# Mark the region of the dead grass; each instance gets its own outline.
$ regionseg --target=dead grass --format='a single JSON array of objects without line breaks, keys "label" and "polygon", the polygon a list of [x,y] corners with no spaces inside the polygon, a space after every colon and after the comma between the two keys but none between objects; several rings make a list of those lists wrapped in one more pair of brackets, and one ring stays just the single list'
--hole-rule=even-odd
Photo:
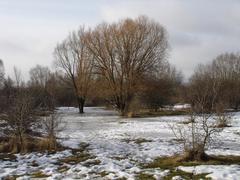
[{"label": "dead grass", "polygon": [[143,138],[139,138],[135,139],[125,138],[127,139],[123,139],[122,141],[128,143],[133,142],[140,145],[140,144],[150,142],[152,142],[152,140],[147,139]]},{"label": "dead grass", "polygon": [[60,159],[58,160],[62,163],[64,163],[72,165],[79,164],[77,163],[83,162],[89,159],[93,158],[91,155],[85,152],[80,152],[75,154],[74,154],[70,156]]},{"label": "dead grass", "polygon": [[135,176],[136,180],[156,180],[153,176],[152,174],[149,174],[142,172],[140,173]]},{"label": "dead grass", "polygon": [[182,166],[189,166],[208,165],[227,165],[236,164],[240,165],[240,156],[207,156],[210,158],[206,161],[183,161],[183,157],[178,155],[174,155],[176,156],[162,157],[156,158],[155,160],[147,164],[142,164],[143,169],[144,168],[157,168],[166,169],[170,170],[170,171],[167,176],[163,177],[163,180],[170,180],[175,176],[180,176],[185,179],[190,180],[194,179],[195,180],[201,179],[205,180],[209,180],[211,178],[207,178],[208,173],[199,174],[195,174],[182,171],[177,169],[177,167]]},{"label": "dead grass", "polygon": [[15,180],[19,177],[21,176],[13,175],[15,176],[8,176],[3,178],[2,180]]},{"label": "dead grass", "polygon": [[172,180],[172,178],[176,176],[180,176],[182,178],[186,180],[208,180],[212,179],[210,178],[205,177],[209,174],[208,173],[196,174],[186,172],[179,170],[170,170],[170,172],[166,176],[161,179],[164,180]]},{"label": "dead grass", "polygon": [[109,173],[110,172],[103,171],[99,173],[101,177],[104,177],[108,175]]},{"label": "dead grass", "polygon": [[96,165],[98,165],[102,162],[100,160],[96,159],[89,161],[84,163],[84,166],[89,167]]},{"label": "dead grass", "polygon": [[[58,162],[60,164],[64,164],[64,163],[68,164],[73,165],[83,162],[87,160],[93,159],[97,158],[96,157],[92,155],[88,152],[89,148],[88,149],[89,145],[90,144],[85,143],[81,143],[80,145],[79,143],[79,148],[75,149],[72,149],[72,155],[70,156],[59,159]],[[92,164],[96,163],[94,164],[102,163],[97,160],[95,161],[93,160]]]},{"label": "dead grass", "polygon": [[175,156],[165,157],[161,157],[157,158],[153,161],[147,164],[143,165],[144,168],[156,168],[167,169],[171,169],[175,168],[179,166],[188,166],[207,165],[227,165],[236,164],[240,164],[240,156],[209,156],[209,159],[206,161],[182,161],[182,156],[177,155]]},{"label": "dead grass", "polygon": [[64,166],[59,166],[57,169],[58,172],[61,173],[68,171],[70,168],[66,166],[62,165]]},{"label": "dead grass", "polygon": [[170,111],[156,111],[146,110],[142,110],[140,111],[132,116],[134,117],[132,118],[142,118],[151,117],[166,116],[171,116],[182,115],[186,115],[187,113],[188,112],[183,110],[179,111],[181,110],[172,111],[168,110]]},{"label": "dead grass", "polygon": [[7,161],[16,161],[16,157],[17,158],[15,155],[11,154],[7,153],[9,154],[3,153],[1,153],[0,156],[0,160]]},{"label": "dead grass", "polygon": [[62,150],[65,148],[60,145],[61,144],[57,144],[55,147],[51,146],[52,143],[50,142],[48,138],[39,137],[35,137],[27,136],[24,138],[24,143],[23,147],[19,142],[18,138],[14,137],[9,137],[1,138],[0,141],[0,152],[5,153],[19,153],[38,152],[51,151]]},{"label": "dead grass", "polygon": [[46,178],[51,176],[44,173],[41,171],[37,171],[35,172],[34,172],[30,174],[31,178]]}]

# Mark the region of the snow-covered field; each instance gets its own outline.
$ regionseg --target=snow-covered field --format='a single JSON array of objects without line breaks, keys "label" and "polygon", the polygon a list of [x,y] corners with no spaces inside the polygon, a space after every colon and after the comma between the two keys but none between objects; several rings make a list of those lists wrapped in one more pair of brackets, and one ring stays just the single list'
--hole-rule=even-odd
[{"label": "snow-covered field", "polygon": [[[78,148],[80,143],[85,143],[89,144],[87,151],[93,156],[93,158],[77,164],[63,164],[59,165],[58,160],[64,157],[71,156],[71,151],[67,150],[53,154],[47,154],[33,153],[25,155],[17,155],[16,161],[0,161],[0,179],[9,175],[18,175],[18,179],[29,179],[31,174],[35,172],[40,172],[49,176],[45,179],[116,179],[118,178],[135,179],[136,175],[141,172],[153,174],[156,179],[160,179],[169,172],[167,170],[155,169],[141,169],[141,163],[148,162],[159,156],[172,155],[180,151],[180,147],[175,144],[174,137],[169,126],[187,119],[183,116],[172,116],[148,118],[139,118],[125,119],[118,117],[115,112],[95,107],[90,107],[85,109],[85,115],[79,115],[77,109],[73,108],[60,108],[59,111],[66,126],[60,134],[61,142],[66,146],[73,148]],[[220,135],[218,145],[211,148],[208,152],[209,154],[224,155],[240,155],[240,113],[236,113],[231,123],[232,126],[225,129]],[[211,173],[206,177],[211,177],[214,179],[240,179],[240,165],[223,166],[203,165],[194,167],[179,167],[179,169],[189,172],[200,173]],[[59,166],[67,168],[60,173]],[[92,163],[89,167],[88,161],[97,161],[98,163]]]}]

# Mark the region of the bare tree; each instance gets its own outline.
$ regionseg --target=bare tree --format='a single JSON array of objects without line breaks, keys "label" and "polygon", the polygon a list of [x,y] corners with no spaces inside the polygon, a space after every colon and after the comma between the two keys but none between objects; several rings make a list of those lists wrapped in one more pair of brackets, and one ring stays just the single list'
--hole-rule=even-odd
[{"label": "bare tree", "polygon": [[5,72],[4,71],[4,65],[2,60],[0,58],[0,87],[1,89],[3,85]]},{"label": "bare tree", "polygon": [[29,87],[34,95],[35,96],[34,101],[35,101],[34,105],[42,108],[46,110],[54,110],[55,105],[54,104],[54,94],[52,91],[53,82],[50,83],[51,77],[52,79],[52,74],[48,67],[40,66],[41,65],[37,65],[29,71],[30,76]]},{"label": "bare tree", "polygon": [[51,73],[48,67],[46,67],[39,65],[37,65],[29,71],[30,77],[30,83],[35,86],[39,86],[45,88],[47,84],[48,80],[49,81]]},{"label": "bare tree", "polygon": [[190,114],[187,122],[180,125],[171,127],[174,134],[177,138],[181,140],[183,147],[184,152],[184,156],[182,160],[192,161],[197,160],[208,160],[209,156],[205,152],[212,143],[212,142],[216,140],[216,135],[223,130],[225,126],[219,125],[223,122],[230,120],[231,116],[230,114],[226,114],[224,105],[220,99],[220,92],[221,82],[217,79],[214,76],[211,65],[200,65],[192,76],[189,83],[188,92],[188,98],[192,105]]},{"label": "bare tree", "polygon": [[84,112],[83,108],[86,100],[91,83],[93,64],[93,57],[89,52],[86,47],[85,42],[83,37],[85,33],[85,31],[83,27],[82,27],[76,32],[74,32],[69,35],[69,37],[60,44],[57,45],[54,52],[56,59],[56,64],[62,69],[63,69],[67,76],[71,79],[75,92],[79,108],[79,112],[82,113]]},{"label": "bare tree", "polygon": [[217,136],[223,129],[225,127],[218,127],[219,119],[219,118],[226,117],[224,113],[223,113],[221,117],[212,113],[199,113],[200,111],[199,109],[198,112],[192,112],[188,119],[187,119],[189,123],[185,123],[176,125],[174,126],[170,126],[175,136],[183,146],[182,146],[184,154],[181,160],[186,161],[193,161],[197,160],[198,161],[207,160],[210,158],[209,157],[206,153],[206,151],[212,144],[216,142]]},{"label": "bare tree", "polygon": [[175,67],[171,66],[169,63],[165,63],[167,64],[162,66],[162,70],[154,74],[149,75],[149,76],[144,79],[143,87],[141,93],[141,102],[148,108],[156,111],[161,107],[165,105],[174,104],[177,98],[178,94],[178,91],[177,93],[179,87],[182,83],[182,77],[181,73],[177,71]]},{"label": "bare tree", "polygon": [[18,93],[13,97],[12,98],[11,103],[10,105],[4,114],[5,114],[4,119],[10,127],[10,133],[14,133],[12,135],[16,138],[19,143],[18,152],[21,151],[21,152],[25,150],[26,146],[25,140],[26,136],[27,135],[29,130],[31,130],[31,126],[36,122],[36,118],[34,114],[34,111],[32,103],[32,98],[28,92],[26,91],[22,91]]},{"label": "bare tree", "polygon": [[23,83],[22,73],[20,69],[18,69],[15,65],[13,69],[14,73],[14,78],[16,87],[19,88]]},{"label": "bare tree", "polygon": [[64,126],[63,127],[63,122],[61,121],[61,117],[57,114],[55,112],[51,114],[49,115],[51,116],[45,117],[42,120],[43,127],[47,134],[48,142],[48,147],[50,150],[54,150],[57,149],[57,134],[61,131],[63,130]]},{"label": "bare tree", "polygon": [[216,79],[213,76],[212,71],[212,67],[209,65],[199,65],[190,79],[188,89],[188,99],[195,110],[193,111],[202,110],[200,111],[210,112],[214,109],[219,101],[219,96],[220,82]]},{"label": "bare tree", "polygon": [[235,109],[237,111],[240,105],[240,56],[239,54],[229,53],[219,55],[216,59],[215,58],[211,65],[214,78],[221,82],[221,90],[220,88],[221,93],[221,97],[222,101],[225,101],[230,107]]},{"label": "bare tree", "polygon": [[104,23],[99,25],[91,32],[87,33],[85,37],[88,49],[89,49],[96,59],[95,67],[98,74],[105,78],[109,90],[111,90],[111,96],[109,100],[120,113],[124,116],[128,114],[130,104],[135,95],[139,90],[139,84],[144,76],[149,73],[159,70],[159,67],[166,56],[166,51],[168,46],[166,32],[164,28],[159,24],[145,17],[140,17],[134,20],[128,18],[117,23],[109,24]]}]

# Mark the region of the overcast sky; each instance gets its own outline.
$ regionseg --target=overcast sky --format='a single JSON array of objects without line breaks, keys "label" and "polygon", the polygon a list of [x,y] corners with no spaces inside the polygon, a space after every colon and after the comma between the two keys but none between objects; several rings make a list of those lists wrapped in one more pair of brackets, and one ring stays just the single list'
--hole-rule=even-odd
[{"label": "overcast sky", "polygon": [[37,64],[52,66],[53,58],[53,52],[55,45],[67,36],[70,31],[77,29],[80,25],[93,26],[103,21],[112,22],[125,17],[136,17],[140,15],[146,15],[162,24],[167,29],[169,36],[169,40],[171,48],[169,61],[182,71],[187,78],[191,74],[198,63],[205,63],[210,61],[219,54],[225,52],[238,52],[240,47],[240,0],[84,0],[4,0],[0,0],[0,57],[4,62],[7,73],[11,75],[14,64],[21,69],[26,77],[30,68]]}]

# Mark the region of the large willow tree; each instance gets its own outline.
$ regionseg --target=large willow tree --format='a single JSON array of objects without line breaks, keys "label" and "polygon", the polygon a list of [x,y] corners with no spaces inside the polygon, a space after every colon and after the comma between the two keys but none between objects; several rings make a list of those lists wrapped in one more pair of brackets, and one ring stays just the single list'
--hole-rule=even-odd
[{"label": "large willow tree", "polygon": [[154,73],[159,70],[166,56],[167,48],[168,47],[166,31],[160,24],[145,17],[141,17],[134,19],[125,19],[116,23],[108,24],[104,23],[97,26],[97,27],[85,34],[85,43],[89,50],[95,58],[95,66],[96,72],[104,78],[111,95],[110,101],[120,113],[124,116],[128,114],[131,101],[139,90],[141,86],[141,79],[150,73]]}]

